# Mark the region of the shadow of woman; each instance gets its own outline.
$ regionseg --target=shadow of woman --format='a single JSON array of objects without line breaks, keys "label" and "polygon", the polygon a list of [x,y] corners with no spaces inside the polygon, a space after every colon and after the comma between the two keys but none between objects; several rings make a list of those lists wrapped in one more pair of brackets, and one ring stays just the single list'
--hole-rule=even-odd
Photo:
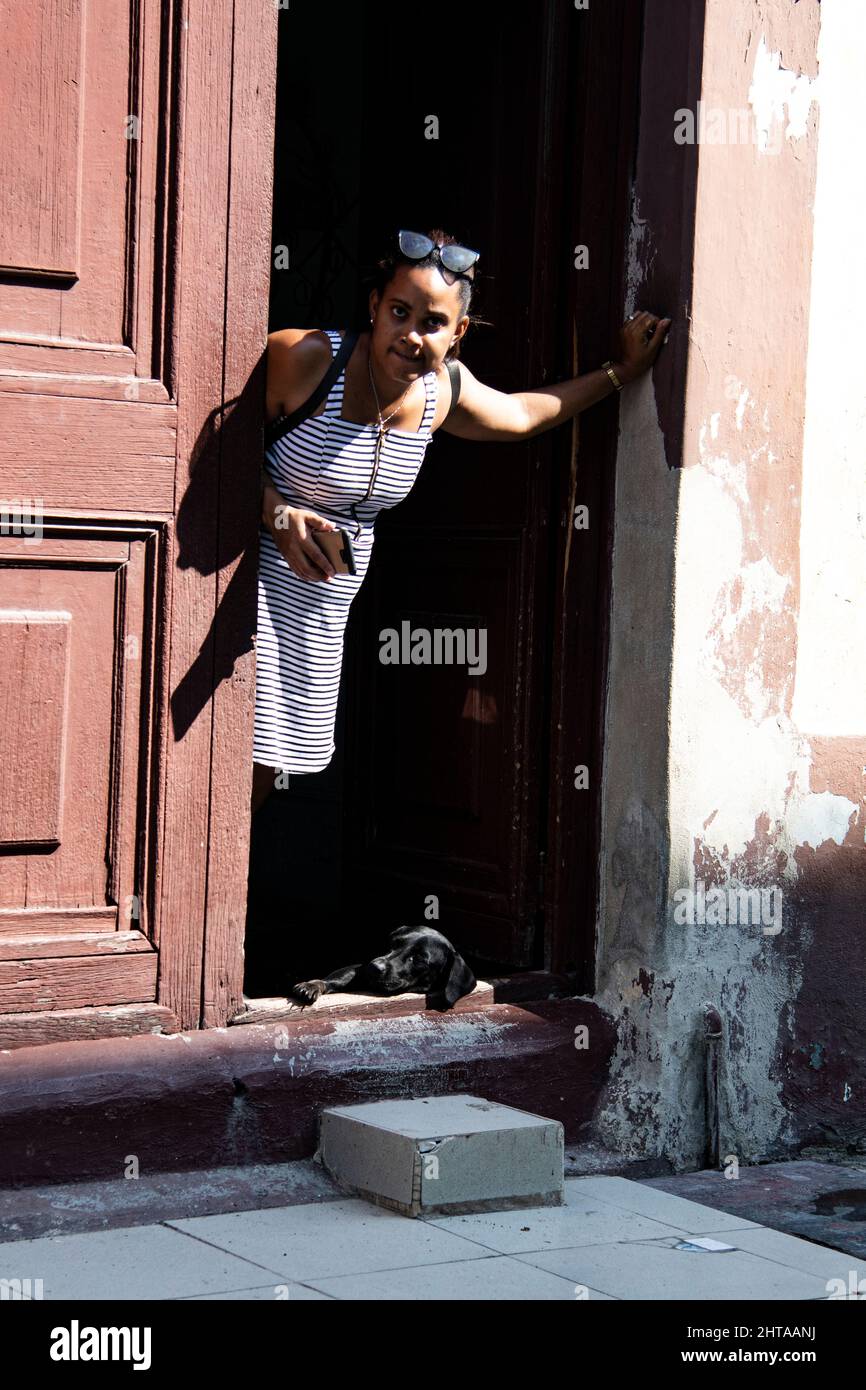
[{"label": "shadow of woman", "polygon": [[[193,570],[204,576],[214,574],[219,591],[208,631],[196,657],[169,696],[174,740],[180,741],[216,693],[220,683],[232,677],[241,658],[255,647],[260,488],[259,481],[263,453],[264,383],[266,355],[265,349],[240,394],[221,404],[206,417],[191,452],[188,483],[176,512],[175,570]],[[194,613],[186,618],[193,626]]]}]

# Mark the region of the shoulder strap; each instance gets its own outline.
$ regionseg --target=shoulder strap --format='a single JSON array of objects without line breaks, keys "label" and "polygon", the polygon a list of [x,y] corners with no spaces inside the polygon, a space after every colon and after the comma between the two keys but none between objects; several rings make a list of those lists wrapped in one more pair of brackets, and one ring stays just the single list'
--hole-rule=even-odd
[{"label": "shoulder strap", "polygon": [[336,355],[324,377],[305,402],[293,412],[266,423],[264,434],[266,449],[270,447],[298,424],[311,415],[317,405],[327,396],[349,357],[359,336],[358,332],[347,332]]},{"label": "shoulder strap", "polygon": [[456,360],[451,360],[446,365],[449,373],[451,384],[451,401],[447,412],[444,419],[448,418],[456,406],[458,401],[461,387],[461,380],[459,368]]}]

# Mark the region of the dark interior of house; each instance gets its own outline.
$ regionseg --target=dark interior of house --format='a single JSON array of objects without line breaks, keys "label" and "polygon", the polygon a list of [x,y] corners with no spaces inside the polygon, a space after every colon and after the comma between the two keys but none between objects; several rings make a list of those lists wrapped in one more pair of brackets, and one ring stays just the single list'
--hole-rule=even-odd
[{"label": "dark interior of house", "polygon": [[[543,515],[550,502],[538,489],[529,503],[522,445],[475,445],[438,431],[410,498],[376,522],[376,553],[348,625],[333,761],[322,773],[289,777],[289,787],[274,791],[253,819],[245,960],[247,997],[283,995],[290,981],[316,977],[386,950],[388,933],[400,925],[429,923],[450,936],[473,968],[487,975],[537,967],[542,946],[534,929],[538,856],[544,842],[547,653],[543,639],[530,650],[523,629],[549,600],[555,575]],[[486,0],[471,0],[458,33],[379,0],[340,11],[341,43],[328,43],[329,13],[311,5],[281,12],[274,161],[273,248],[288,268],[272,268],[269,332],[286,326],[366,329],[370,320],[364,278],[401,227],[425,231],[437,225],[483,253],[472,311],[486,322],[470,325],[472,369],[487,383],[507,392],[532,384],[526,359],[537,218],[539,91],[520,77],[537,36],[531,17],[503,27],[501,9]],[[395,622],[409,611],[487,623],[498,675],[480,693],[454,669],[383,668],[371,657],[380,627],[393,609]],[[534,536],[525,523],[532,506],[540,519]],[[522,549],[532,546],[531,590]]]}]

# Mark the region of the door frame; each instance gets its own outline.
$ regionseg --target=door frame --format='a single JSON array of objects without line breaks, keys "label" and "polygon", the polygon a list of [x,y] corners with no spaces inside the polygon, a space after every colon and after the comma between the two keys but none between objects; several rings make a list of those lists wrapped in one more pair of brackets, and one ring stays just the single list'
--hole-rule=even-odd
[{"label": "door frame", "polygon": [[[547,217],[591,248],[590,268],[566,278],[553,257],[540,256],[533,292],[556,329],[557,360],[533,362],[534,380],[561,380],[591,370],[609,356],[622,322],[633,195],[638,191],[667,212],[660,224],[675,233],[646,272],[641,292],[688,310],[697,150],[678,165],[662,162],[661,142],[670,129],[670,113],[681,100],[695,101],[699,88],[704,0],[672,0],[681,24],[674,40],[658,11],[663,0],[616,0],[575,13],[556,6],[547,30],[549,87],[537,178],[560,177],[560,209],[546,198]],[[540,873],[544,923],[535,966],[574,980],[577,993],[593,993],[600,880],[604,719],[607,691],[618,414],[618,395],[589,410],[551,440],[551,518],[559,528],[550,592],[555,600],[549,683],[550,740],[540,769],[547,779],[546,845]],[[214,692],[206,928],[200,1026],[220,1026],[243,1010],[243,949],[249,845],[249,808],[255,665],[249,657],[229,659],[253,618],[258,545],[254,540],[240,560],[220,570],[215,669],[233,672]],[[266,344],[269,265],[263,211],[271,206],[272,170],[260,153],[273,145],[276,83],[276,26],[255,35],[240,25],[235,54],[258,76],[239,87],[248,104],[233,116],[231,178],[229,241],[245,241],[247,256],[229,263],[237,291],[226,304],[225,399],[263,378],[263,360],[253,378],[247,380],[255,349]],[[263,447],[263,388],[244,392],[247,409],[237,421],[238,450],[220,474],[220,551],[235,550],[249,519],[252,467]],[[682,434],[682,384],[688,342],[683,334],[653,374],[670,465],[679,462]],[[587,504],[596,521],[576,542],[571,517],[578,501]],[[581,64],[565,25],[576,21],[586,26]],[[589,789],[578,796],[573,771],[577,763],[589,766]],[[259,193],[242,208],[241,196],[256,177]],[[573,113],[567,129],[551,117],[562,110]],[[236,601],[227,615],[224,599],[234,583]],[[572,101],[576,66],[581,102]],[[211,147],[205,137],[199,151],[203,159]],[[244,776],[238,778],[237,758],[243,756]],[[562,240],[551,228],[550,245]]]},{"label": "door frame", "polygon": [[[591,246],[590,269],[576,274],[568,297],[575,347],[568,374],[590,370],[609,357],[625,314],[627,292],[642,306],[674,316],[669,344],[651,373],[654,398],[668,468],[682,466],[699,149],[697,143],[671,149],[673,114],[681,106],[696,111],[702,80],[705,0],[613,0],[585,11],[593,62],[582,75],[584,161],[574,187],[574,209],[581,214],[575,240]],[[576,972],[577,993],[591,995],[596,989],[596,947],[600,921],[605,714],[608,688],[618,414],[618,393],[581,415],[575,425],[570,467],[559,474],[560,553],[557,564],[556,643],[552,674],[550,792],[545,892],[545,967],[553,972]],[[632,213],[639,203],[641,218],[653,233],[652,255],[643,259],[628,282]],[[576,534],[570,523],[577,503],[589,506],[590,529]],[[589,768],[589,789],[579,793],[574,786],[574,767],[583,764]],[[582,634],[589,661],[580,657]]]},{"label": "door frame", "polygon": [[[550,525],[557,524],[548,591],[554,603],[552,645],[545,672],[536,677],[546,682],[551,734],[526,765],[538,798],[539,901],[542,915],[532,962],[536,969],[572,976],[581,988],[591,973],[598,885],[597,865],[601,805],[600,786],[613,516],[613,481],[618,415],[615,402],[601,403],[576,426],[551,432],[543,441],[542,472],[549,470],[548,492]],[[540,326],[529,356],[528,377],[540,383],[565,379],[604,361],[619,325],[629,217],[630,177],[636,143],[641,40],[644,0],[615,0],[611,5],[578,12],[551,5],[545,16],[545,108],[539,115],[536,175],[536,273],[530,278],[531,317]],[[565,225],[592,248],[591,271],[567,273],[549,248],[567,249]],[[598,521],[576,551],[568,525],[579,486]],[[579,760],[591,766],[590,791],[579,800],[568,771]],[[590,657],[586,670],[574,671],[578,632]],[[225,972],[237,980],[237,962],[221,952]],[[580,155],[601,148],[611,152],[606,160]],[[577,319],[580,323],[580,365],[574,339]],[[575,77],[580,78],[581,103],[573,101]],[[201,1022],[226,1022],[204,1011]],[[584,27],[582,40],[569,25]],[[555,344],[553,360],[543,344]],[[242,990],[235,996],[242,1016]]]},{"label": "door frame", "polygon": [[[548,801],[541,868],[543,935],[535,960],[548,972],[573,976],[578,994],[592,992],[601,841],[601,802],[619,396],[612,396],[575,418],[571,431],[557,430],[552,460],[550,519],[556,530],[548,710],[550,734],[546,772]],[[644,0],[628,0],[569,14],[558,8],[549,27],[548,108],[560,118],[542,122],[551,142],[548,174],[560,189],[559,207],[547,200],[548,215],[555,221],[547,240],[561,255],[540,257],[538,292],[554,316],[558,358],[551,366],[554,381],[590,372],[611,355],[622,320],[632,172],[636,144]],[[563,270],[565,250],[582,245],[589,249],[588,269]],[[572,522],[577,504],[589,507],[590,528],[576,533]],[[575,767],[586,765],[590,783],[584,791],[575,788]],[[577,43],[565,26],[578,22],[583,28]],[[562,245],[561,226],[568,228],[569,247]]]},{"label": "door frame", "polygon": [[158,1001],[172,1010],[182,1030],[223,1026],[242,1004],[254,727],[256,583],[271,243],[272,190],[278,10],[266,6],[264,20],[226,0],[179,0],[172,19],[177,65],[178,120],[170,131],[177,143],[177,184],[166,191],[174,203],[179,249],[167,298],[176,311],[173,380],[179,383],[176,493],[178,512],[169,541],[162,709],[165,716],[158,781],[159,853],[155,889],[159,959]]}]

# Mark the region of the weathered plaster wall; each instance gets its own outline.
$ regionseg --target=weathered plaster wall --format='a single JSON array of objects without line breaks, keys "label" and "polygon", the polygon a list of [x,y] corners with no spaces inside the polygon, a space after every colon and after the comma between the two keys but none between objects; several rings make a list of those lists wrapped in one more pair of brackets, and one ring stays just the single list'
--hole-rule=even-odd
[{"label": "weathered plaster wall", "polygon": [[[866,880],[863,791],[866,769],[866,509],[864,382],[859,337],[866,297],[862,265],[861,99],[866,7],[844,0],[707,0],[698,183],[683,469],[668,470],[650,377],[623,396],[618,459],[597,1001],[620,1021],[619,1045],[597,1119],[599,1136],[621,1151],[667,1153],[679,1166],[702,1162],[705,1140],[702,1004],[716,1004],[723,1022],[721,1081],[722,1151],[749,1161],[815,1142],[866,1145],[866,1047],[862,1025]],[[690,925],[676,920],[677,890],[777,885],[783,893],[761,920]],[[654,253],[653,228],[641,220],[639,197],[632,222],[629,311],[640,304],[641,278]]]}]

